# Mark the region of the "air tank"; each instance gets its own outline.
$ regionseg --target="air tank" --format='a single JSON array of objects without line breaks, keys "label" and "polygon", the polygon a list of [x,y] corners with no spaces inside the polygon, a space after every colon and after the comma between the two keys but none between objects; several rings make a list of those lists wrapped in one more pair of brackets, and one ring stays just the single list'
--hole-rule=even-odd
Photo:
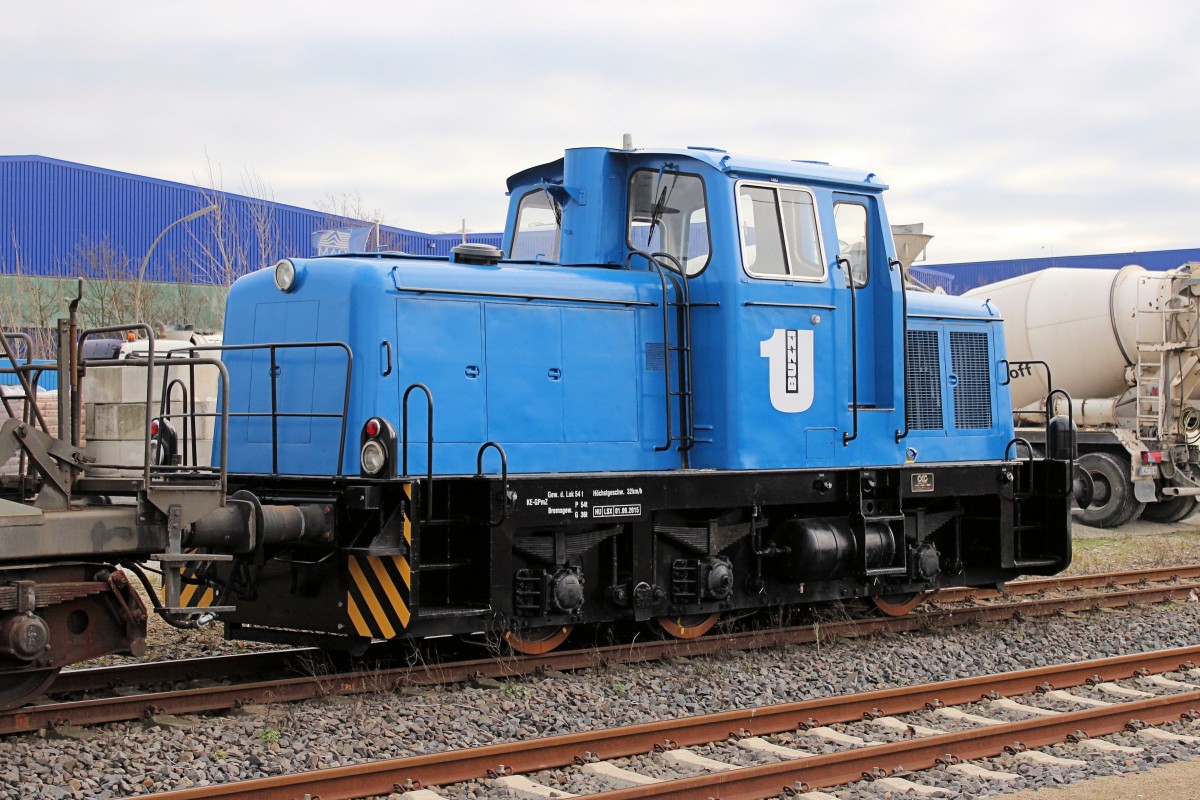
[{"label": "air tank", "polygon": [[[1163,297],[1170,297],[1170,286],[1160,273],[1149,274],[1142,266],[1130,265],[1117,270],[1050,268],[968,291],[964,295],[988,301],[1003,314],[1008,361],[1041,360],[1049,363],[1055,387],[1065,389],[1075,400],[1112,398],[1114,402],[1130,388],[1132,375],[1126,370],[1137,363],[1139,341],[1156,345],[1164,340],[1161,324],[1147,324],[1161,318],[1158,314],[1138,315],[1138,309],[1151,310],[1161,307]],[[1044,368],[1011,366],[1010,373],[1013,408],[1020,408],[1043,401],[1049,389]]]}]

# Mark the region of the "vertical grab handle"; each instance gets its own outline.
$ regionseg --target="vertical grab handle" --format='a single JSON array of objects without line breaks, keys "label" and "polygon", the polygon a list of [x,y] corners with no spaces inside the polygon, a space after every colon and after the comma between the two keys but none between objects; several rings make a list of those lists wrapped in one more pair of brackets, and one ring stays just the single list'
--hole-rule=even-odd
[{"label": "vertical grab handle", "polygon": [[425,507],[424,522],[429,523],[432,518],[432,494],[434,443],[434,404],[431,392],[425,384],[416,383],[411,385],[406,389],[402,399],[402,473],[405,478],[409,477],[408,462],[408,403],[410,395],[414,390],[419,389],[425,394],[427,405],[427,469],[424,506]]},{"label": "vertical grab handle", "polygon": [[381,376],[387,376],[391,374],[392,370],[392,349],[390,341],[384,339],[380,344],[381,354]]},{"label": "vertical grab handle", "polygon": [[[907,340],[908,326],[906,281],[901,262],[891,258],[889,265],[893,270],[897,267],[901,267],[900,288],[902,312],[901,325],[902,362],[903,388],[907,390],[908,346]],[[909,430],[907,398],[905,394],[904,405],[903,429],[895,432],[897,444],[909,435]]]},{"label": "vertical grab handle", "polygon": [[845,270],[850,290],[851,304],[851,345],[852,391],[851,405],[852,415],[852,433],[843,433],[843,445],[847,446],[858,437],[858,377],[857,358],[858,354],[857,345],[857,309],[855,280],[850,260],[842,256],[838,256],[835,262]]},{"label": "vertical grab handle", "polygon": [[635,255],[645,258],[649,266],[656,271],[660,279],[662,298],[662,321],[664,356],[664,394],[666,437],[665,444],[654,448],[655,452],[662,452],[670,449],[673,439],[673,423],[671,409],[671,376],[670,357],[671,353],[669,319],[669,294],[666,276],[660,263],[649,254],[639,251],[632,251],[626,255],[625,265],[628,270]]},{"label": "vertical grab handle", "polygon": [[494,519],[489,516],[489,526],[501,525],[507,519],[508,506],[507,457],[501,445],[491,440],[482,445],[477,454],[477,471],[475,477],[479,478],[483,477],[482,465],[484,453],[489,449],[493,449],[499,454],[501,462],[501,473],[502,483],[500,516]]}]

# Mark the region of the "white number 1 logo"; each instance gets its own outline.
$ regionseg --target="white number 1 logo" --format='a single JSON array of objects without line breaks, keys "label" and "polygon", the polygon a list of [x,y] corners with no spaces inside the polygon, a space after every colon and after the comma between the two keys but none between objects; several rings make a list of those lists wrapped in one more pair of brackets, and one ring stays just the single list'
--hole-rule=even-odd
[{"label": "white number 1 logo", "polygon": [[776,410],[786,413],[797,413],[805,411],[811,407],[814,397],[814,336],[811,330],[776,329],[770,339],[760,342],[760,356],[769,359],[769,386],[771,403]]}]

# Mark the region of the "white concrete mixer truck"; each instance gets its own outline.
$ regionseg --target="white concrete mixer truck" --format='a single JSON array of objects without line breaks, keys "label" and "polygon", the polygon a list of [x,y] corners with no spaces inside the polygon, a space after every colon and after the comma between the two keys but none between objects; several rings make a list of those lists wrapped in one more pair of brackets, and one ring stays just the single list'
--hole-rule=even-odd
[{"label": "white concrete mixer truck", "polygon": [[[1151,272],[1133,264],[1118,270],[1052,268],[971,290],[965,295],[987,300],[1003,313],[1012,399],[1019,434],[1037,447],[1043,443],[1047,396],[1051,388],[1066,390],[1070,397],[1070,411],[1079,429],[1079,466],[1091,474],[1094,485],[1094,501],[1076,517],[1083,524],[1107,528],[1120,526],[1138,516],[1156,522],[1177,522],[1193,514],[1200,503],[1200,262],[1191,262],[1169,272]],[[1067,414],[1067,398],[1057,393],[1052,400],[1055,414]]]}]

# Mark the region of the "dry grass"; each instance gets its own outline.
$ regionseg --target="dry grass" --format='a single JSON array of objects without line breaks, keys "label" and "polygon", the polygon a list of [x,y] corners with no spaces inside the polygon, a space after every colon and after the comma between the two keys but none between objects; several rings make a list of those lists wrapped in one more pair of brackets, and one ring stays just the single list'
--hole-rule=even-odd
[{"label": "dry grass", "polygon": [[1184,565],[1200,563],[1200,530],[1194,527],[1137,522],[1109,532],[1077,525],[1073,537],[1074,561],[1065,574],[1072,575]]}]

